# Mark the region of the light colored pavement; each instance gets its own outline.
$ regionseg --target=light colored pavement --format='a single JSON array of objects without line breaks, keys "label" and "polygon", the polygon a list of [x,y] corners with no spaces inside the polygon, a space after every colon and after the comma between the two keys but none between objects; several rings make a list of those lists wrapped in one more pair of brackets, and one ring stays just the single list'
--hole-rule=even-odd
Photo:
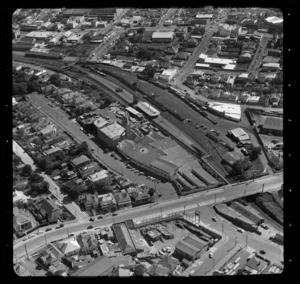
[{"label": "light colored pavement", "polygon": [[[29,164],[32,168],[33,170],[37,170],[33,160],[31,158],[27,153],[23,151],[23,149],[19,146],[17,142],[13,140],[13,150],[22,160],[25,164]],[[60,191],[60,187],[47,175],[43,173],[39,174],[49,183],[49,191],[55,196],[56,196],[61,203],[64,197],[64,196]],[[68,204],[64,204],[64,206],[70,210],[70,212],[78,218],[78,222],[86,221],[89,217],[86,213],[81,211],[79,207],[75,202],[72,202]]]},{"label": "light colored pavement", "polygon": [[[201,207],[238,198],[245,195],[243,194],[249,195],[265,191],[278,191],[283,183],[283,179],[282,172],[271,176],[267,176],[257,179],[252,182],[224,186],[223,188],[214,189],[202,192],[181,198],[182,199],[162,202],[158,204],[152,204],[124,210],[117,216],[113,217],[111,216],[101,220],[97,220],[91,224],[96,227],[123,221],[130,219],[141,219],[153,214],[161,215],[162,214],[169,214],[175,211],[183,211],[184,208]],[[64,228],[57,229],[35,237],[22,243],[26,244],[28,252],[33,250],[45,243],[46,240],[51,241],[66,237],[68,228],[69,233],[79,231],[85,229],[90,222],[83,224],[66,224]],[[18,257],[25,254],[25,246],[21,243],[19,243],[14,246],[14,252]],[[253,246],[250,242],[249,240],[249,245]]]}]

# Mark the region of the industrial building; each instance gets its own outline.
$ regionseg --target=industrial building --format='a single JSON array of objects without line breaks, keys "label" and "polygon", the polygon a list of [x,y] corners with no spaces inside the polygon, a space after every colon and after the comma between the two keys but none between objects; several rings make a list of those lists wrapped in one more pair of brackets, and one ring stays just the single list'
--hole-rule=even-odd
[{"label": "industrial building", "polygon": [[126,129],[117,122],[115,122],[111,124],[103,127],[99,129],[98,127],[97,131],[98,137],[105,143],[111,146],[116,146],[119,141],[121,141],[122,137],[126,135],[125,130]]},{"label": "industrial building", "polygon": [[267,117],[265,120],[264,124],[261,126],[261,130],[260,133],[265,134],[269,134],[281,136],[283,135],[283,119],[278,117]]},{"label": "industrial building", "polygon": [[195,236],[190,234],[181,241],[176,244],[175,250],[175,254],[179,256],[180,258],[189,260],[194,262],[195,260],[199,259],[204,250],[208,247],[208,243],[200,239]]},{"label": "industrial building", "polygon": [[153,107],[149,104],[148,103],[139,101],[137,105],[135,106],[138,108],[147,115],[153,118],[158,116],[159,114],[160,116],[160,112]]},{"label": "industrial building", "polygon": [[241,142],[247,140],[249,140],[249,135],[241,128],[238,128],[228,131],[228,134],[231,135],[236,142]]},{"label": "industrial building", "polygon": [[211,112],[217,114],[215,115],[221,116],[230,120],[237,121],[237,122],[241,120],[241,106],[239,105],[231,104],[219,103],[215,102],[213,103],[209,103],[208,108]]},{"label": "industrial building", "polygon": [[123,255],[128,255],[126,254],[135,255],[136,253],[136,249],[132,240],[130,234],[126,225],[123,221],[122,223],[114,224],[112,227],[113,231],[118,242],[121,248]]},{"label": "industrial building", "polygon": [[152,37],[152,41],[155,42],[172,42],[175,34],[174,32],[162,32],[156,31],[158,32],[153,32]]}]

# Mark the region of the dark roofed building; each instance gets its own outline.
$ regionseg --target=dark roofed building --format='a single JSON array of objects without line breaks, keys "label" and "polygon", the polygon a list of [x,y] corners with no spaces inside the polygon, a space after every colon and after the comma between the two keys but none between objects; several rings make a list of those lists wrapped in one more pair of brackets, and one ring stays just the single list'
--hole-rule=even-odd
[{"label": "dark roofed building", "polygon": [[261,128],[261,133],[264,134],[268,134],[270,133],[274,135],[282,136],[283,134],[283,122],[282,118],[274,117],[267,117],[264,123]]},{"label": "dark roofed building", "polygon": [[113,261],[109,258],[106,256],[100,256],[92,262],[81,268],[73,274],[70,276],[90,276],[88,277],[95,276],[109,276],[113,270],[115,266]]},{"label": "dark roofed building", "polygon": [[173,272],[179,264],[179,261],[177,259],[170,256],[165,256],[160,260],[159,264],[168,269],[169,269],[169,270],[172,274]]},{"label": "dark roofed building", "polygon": [[147,274],[151,276],[169,276],[170,274],[170,270],[167,268],[159,264],[154,263],[147,271]]},{"label": "dark roofed building", "polygon": [[84,155],[79,156],[81,157],[77,157],[71,161],[71,164],[73,168],[79,168],[77,167],[82,166],[90,161],[90,159]]},{"label": "dark roofed building", "polygon": [[120,191],[122,192],[118,192],[114,194],[115,199],[118,207],[120,209],[128,207],[131,207],[131,199],[127,192],[124,190]]},{"label": "dark roofed building", "polygon": [[273,241],[281,245],[283,245],[283,235],[282,235],[278,233],[277,232],[273,238]]},{"label": "dark roofed building", "polygon": [[176,247],[175,248],[175,252],[180,258],[184,258],[188,260],[194,261],[200,257],[203,251],[207,246],[207,242],[205,242],[201,240],[193,235],[189,235],[181,241],[177,243]]},{"label": "dark roofed building", "polygon": [[43,216],[47,216],[48,221],[50,222],[54,222],[58,220],[62,213],[62,210],[52,201],[44,198],[40,204],[40,211]]},{"label": "dark roofed building", "polygon": [[245,217],[252,221],[254,224],[259,225],[263,223],[264,221],[265,220],[261,218],[251,212],[241,204],[238,203],[234,201],[232,203],[231,201],[230,207],[231,207],[236,211],[237,211],[243,215]]},{"label": "dark roofed building", "polygon": [[136,254],[136,250],[125,223],[119,223],[112,226],[115,235],[120,245],[122,252],[124,255],[129,254]]}]

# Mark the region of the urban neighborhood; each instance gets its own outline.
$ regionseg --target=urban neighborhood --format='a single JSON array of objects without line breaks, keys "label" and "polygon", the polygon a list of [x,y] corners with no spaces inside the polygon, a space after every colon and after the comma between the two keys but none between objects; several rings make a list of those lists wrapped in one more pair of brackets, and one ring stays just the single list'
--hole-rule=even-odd
[{"label": "urban neighborhood", "polygon": [[18,276],[42,276],[83,277],[178,276],[182,277],[266,274],[279,274],[284,270],[283,249],[283,14],[279,8],[243,8],[206,6],[197,8],[99,8],[16,9],[12,16],[12,108],[13,130],[13,268]]}]

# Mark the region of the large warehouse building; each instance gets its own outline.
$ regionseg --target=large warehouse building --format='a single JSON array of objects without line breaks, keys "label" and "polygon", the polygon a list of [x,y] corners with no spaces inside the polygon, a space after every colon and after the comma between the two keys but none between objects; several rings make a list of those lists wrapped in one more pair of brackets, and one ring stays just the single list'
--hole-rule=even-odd
[{"label": "large warehouse building", "polygon": [[209,103],[208,108],[211,112],[228,119],[231,120],[236,121],[240,121],[241,119],[241,109],[240,105],[232,104],[228,104],[224,103],[212,102],[214,103]]},{"label": "large warehouse building", "polygon": [[261,133],[264,134],[271,134],[281,136],[283,135],[283,122],[282,118],[274,117],[267,117],[264,123],[261,127]]}]

